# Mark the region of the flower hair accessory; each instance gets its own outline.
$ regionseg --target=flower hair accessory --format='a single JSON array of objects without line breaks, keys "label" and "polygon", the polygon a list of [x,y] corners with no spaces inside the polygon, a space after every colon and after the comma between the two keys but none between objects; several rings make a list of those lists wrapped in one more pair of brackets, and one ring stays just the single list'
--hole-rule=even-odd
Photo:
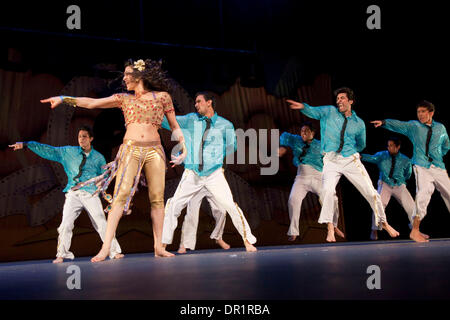
[{"label": "flower hair accessory", "polygon": [[138,70],[138,71],[142,71],[145,70],[145,62],[141,59],[139,60],[134,62],[134,68]]}]

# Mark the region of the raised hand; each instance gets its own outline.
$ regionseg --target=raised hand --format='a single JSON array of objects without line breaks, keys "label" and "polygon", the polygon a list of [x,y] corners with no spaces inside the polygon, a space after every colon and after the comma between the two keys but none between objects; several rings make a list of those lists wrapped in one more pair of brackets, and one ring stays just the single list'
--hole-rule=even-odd
[{"label": "raised hand", "polygon": [[292,109],[302,109],[304,108],[304,104],[299,102],[293,101],[295,100],[286,99],[286,102],[290,105],[288,106]]},{"label": "raised hand", "polygon": [[56,107],[62,103],[62,99],[59,97],[51,97],[49,98],[40,100],[41,103],[50,103],[52,109]]},{"label": "raised hand", "polygon": [[12,148],[13,148],[14,151],[18,150],[23,149],[23,142],[16,142],[15,144],[11,145],[8,146]]},{"label": "raised hand", "polygon": [[377,120],[369,122],[375,125],[373,126],[376,128],[382,125],[383,123],[384,122],[380,120]]}]

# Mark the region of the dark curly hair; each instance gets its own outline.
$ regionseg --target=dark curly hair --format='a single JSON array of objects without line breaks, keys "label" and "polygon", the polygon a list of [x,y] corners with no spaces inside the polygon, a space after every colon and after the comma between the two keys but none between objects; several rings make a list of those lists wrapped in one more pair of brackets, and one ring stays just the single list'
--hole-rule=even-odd
[{"label": "dark curly hair", "polygon": [[195,96],[195,100],[198,96],[202,95],[203,96],[205,101],[207,101],[211,100],[212,102],[211,106],[213,107],[211,108],[215,108],[216,104],[216,99],[215,95],[211,92],[207,91],[199,91],[201,92],[197,92]]},{"label": "dark curly hair", "polygon": [[392,141],[397,147],[400,146],[401,146],[401,142],[400,138],[393,136],[391,137],[390,137],[386,140],[388,141]]},{"label": "dark curly hair", "polygon": [[416,110],[421,107],[426,108],[429,112],[433,112],[435,111],[435,107],[434,104],[428,101],[424,100],[421,100],[416,106]]},{"label": "dark curly hair", "polygon": [[355,105],[356,102],[355,97],[353,90],[347,87],[342,87],[340,88],[335,90],[334,93],[335,97],[342,93],[345,93],[348,99],[349,100],[353,100]]},{"label": "dark curly hair", "polygon": [[130,59],[125,62],[125,67],[132,66],[133,70],[132,76],[136,79],[142,79],[144,86],[147,90],[162,91],[170,92],[174,86],[173,80],[168,76],[167,72],[162,69],[162,60],[157,61],[149,59],[144,60],[145,64],[145,69],[141,71],[134,67],[135,60]]},{"label": "dark curly hair", "polygon": [[89,137],[94,137],[93,131],[91,127],[87,125],[81,125],[78,129],[78,134],[81,131],[86,131],[88,133]]},{"label": "dark curly hair", "polygon": [[311,121],[304,121],[302,124],[301,122],[300,129],[304,127],[305,126],[307,126],[311,131],[315,132],[316,130]]}]

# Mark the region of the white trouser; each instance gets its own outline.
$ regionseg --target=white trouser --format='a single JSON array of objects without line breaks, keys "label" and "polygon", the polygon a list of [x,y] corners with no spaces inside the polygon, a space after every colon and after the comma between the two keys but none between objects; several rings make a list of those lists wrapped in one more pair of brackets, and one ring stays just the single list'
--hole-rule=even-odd
[{"label": "white trouser", "polygon": [[360,160],[360,155],[356,153],[348,157],[344,157],[340,154],[333,152],[329,152],[325,154],[323,161],[324,162],[323,173],[322,196],[322,209],[320,214],[319,223],[332,223],[335,204],[336,186],[343,174],[357,189],[368,202],[375,214],[377,226],[381,222],[387,222],[383,206],[379,195],[373,185],[369,175]]},{"label": "white trouser", "polygon": [[427,207],[435,188],[440,192],[441,196],[445,203],[449,212],[450,212],[450,181],[446,170],[440,168],[433,165],[428,169],[415,165],[413,166],[416,179],[416,206],[414,216],[418,215],[421,221],[426,216],[427,212]]},{"label": "white trouser", "polygon": [[196,238],[199,216],[199,211],[203,198],[206,197],[211,208],[215,223],[215,227],[211,234],[210,238],[218,240],[222,238],[226,220],[226,211],[219,208],[211,194],[206,189],[202,189],[201,191],[194,195],[190,201],[188,202],[186,214],[183,221],[180,246],[181,244],[186,248],[193,250],[195,249],[196,242]]},{"label": "white trouser", "polygon": [[177,226],[178,218],[185,207],[195,194],[205,189],[212,195],[212,197],[219,207],[225,210],[229,213],[235,227],[242,237],[244,241],[246,240],[252,244],[256,242],[256,239],[252,233],[245,217],[242,211],[233,200],[232,194],[221,167],[208,176],[199,176],[189,169],[184,170],[182,177],[173,197],[166,203],[163,230],[162,239],[162,243],[167,244],[171,244],[173,239],[174,232]]},{"label": "white trouser", "polygon": [[[97,196],[93,196],[89,193],[83,190],[78,190],[76,191],[70,191],[65,194],[66,199],[64,204],[62,221],[57,230],[59,234],[58,239],[57,252],[56,257],[61,257],[65,259],[74,259],[73,253],[69,251],[71,244],[73,230],[75,221],[81,213],[83,209],[85,209],[91,221],[93,226],[100,236],[103,242],[107,223],[100,198]],[[113,259],[116,254],[121,253],[121,249],[115,237],[112,242],[109,257]]]},{"label": "white trouser", "polygon": [[[288,202],[290,225],[287,234],[291,236],[292,235],[299,236],[299,225],[302,203],[308,192],[312,192],[320,197],[322,189],[322,172],[318,171],[309,165],[302,164],[298,166],[297,175],[291,190]],[[337,226],[339,216],[338,199],[335,195],[335,203],[333,221],[334,226]]]},{"label": "white trouser", "polygon": [[[392,195],[397,200],[399,204],[403,207],[407,214],[410,222],[412,225],[413,213],[414,215],[415,202],[407,188],[405,184],[398,186],[391,186],[379,179],[378,184],[378,192],[380,195],[382,204],[384,209],[385,209],[389,202]],[[376,226],[375,219],[375,213],[372,216],[372,230],[382,230],[381,225]]]}]

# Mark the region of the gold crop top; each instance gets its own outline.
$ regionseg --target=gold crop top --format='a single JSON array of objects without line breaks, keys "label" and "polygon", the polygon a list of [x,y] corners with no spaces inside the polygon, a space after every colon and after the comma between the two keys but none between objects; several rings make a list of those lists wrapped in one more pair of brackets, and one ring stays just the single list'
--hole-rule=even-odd
[{"label": "gold crop top", "polygon": [[171,97],[167,92],[157,92],[159,93],[152,92],[154,98],[150,99],[138,98],[133,95],[124,93],[114,94],[114,97],[123,112],[126,126],[131,123],[152,124],[158,128],[161,128],[161,124],[165,113],[174,112],[174,109]]}]

